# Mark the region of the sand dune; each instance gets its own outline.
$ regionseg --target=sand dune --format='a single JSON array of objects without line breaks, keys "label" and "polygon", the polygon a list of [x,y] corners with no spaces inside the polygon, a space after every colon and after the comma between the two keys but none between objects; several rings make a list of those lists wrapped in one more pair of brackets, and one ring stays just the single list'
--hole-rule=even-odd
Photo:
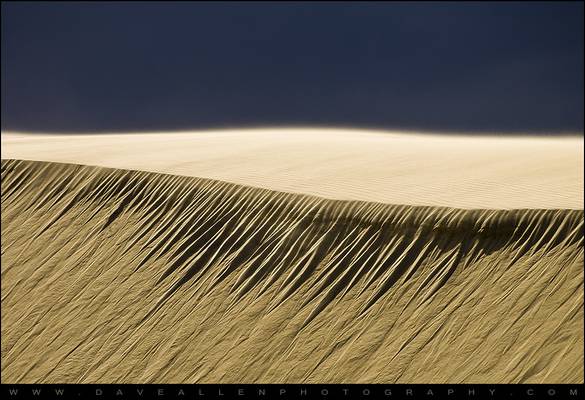
[{"label": "sand dune", "polygon": [[[194,161],[181,165],[183,141],[167,144],[179,152],[173,164],[166,155],[157,160],[156,145],[148,141],[136,147],[134,158],[118,153],[125,138],[113,138],[109,149],[102,138],[56,139],[3,138],[3,157],[47,159],[54,162],[2,160],[2,382],[225,382],[515,383],[520,382],[583,383],[583,182],[580,139],[526,141],[525,146],[482,143],[491,156],[482,159],[479,151],[445,166],[433,154],[446,149],[434,141],[404,154],[399,167],[387,162],[385,150],[398,160],[387,140],[372,136],[368,154],[352,140],[341,140],[336,154],[309,145],[318,160],[313,166],[302,164],[309,146],[294,146],[286,159],[254,145],[244,152],[245,140],[227,149],[210,137],[183,149]],[[274,190],[285,190],[405,204],[427,203],[433,207],[336,200]],[[175,175],[121,169],[146,167],[168,172]],[[410,158],[418,151],[430,157],[428,163]],[[56,163],[81,161],[85,164],[104,164],[115,168]],[[458,164],[462,167],[446,179],[441,175]],[[483,165],[491,159],[496,173]],[[270,168],[268,183],[261,168]],[[420,174],[418,184],[407,180]],[[451,154],[460,157],[463,147]],[[519,153],[533,157],[515,158]]]},{"label": "sand dune", "polygon": [[98,135],[39,135],[2,133],[2,158],[38,160],[131,169],[207,178],[281,191],[315,195],[333,199],[369,201],[396,204],[495,209],[547,208],[583,209],[584,178],[583,173],[583,137],[476,137],[334,129],[259,129],[169,133]]}]

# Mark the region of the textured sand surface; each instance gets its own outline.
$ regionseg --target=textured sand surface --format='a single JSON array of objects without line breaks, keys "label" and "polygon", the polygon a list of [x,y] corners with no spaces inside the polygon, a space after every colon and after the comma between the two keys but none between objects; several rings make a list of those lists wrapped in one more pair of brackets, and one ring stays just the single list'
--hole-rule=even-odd
[{"label": "textured sand surface", "polygon": [[2,158],[40,160],[141,170],[207,178],[281,191],[316,195],[334,199],[371,201],[392,204],[422,205],[496,209],[543,208],[583,209],[583,137],[479,137],[412,134],[332,129],[255,129],[226,131],[116,135],[50,135],[2,134]]},{"label": "textured sand surface", "polygon": [[[299,382],[504,383],[513,382],[583,383],[583,245],[581,148],[573,141],[528,141],[508,147],[485,140],[486,160],[470,146],[454,151],[449,166],[433,155],[441,149],[440,143],[421,142],[398,160],[390,140],[372,135],[370,145],[361,148],[352,140],[338,142],[336,154],[286,138],[287,156],[273,154],[275,142],[266,147],[244,141],[227,149],[210,137],[202,141],[177,136],[176,143],[144,141],[128,159],[123,137],[112,138],[111,148],[104,139],[3,139],[3,156],[37,157],[72,162],[79,156],[88,164],[108,164],[118,169],[32,161],[2,160],[2,382],[129,382]],[[505,208],[521,207],[552,208],[527,210],[464,210],[336,200],[260,189],[207,179],[119,169],[125,167],[145,168],[233,180],[258,186],[398,202]],[[176,161],[156,152],[166,150],[173,145]],[[321,160],[306,165],[307,151]],[[456,165],[462,166],[449,179],[442,177]],[[422,151],[430,160],[411,159]],[[518,152],[535,158],[516,159]],[[483,164],[490,159],[495,173]],[[417,183],[406,178],[421,175]]]}]

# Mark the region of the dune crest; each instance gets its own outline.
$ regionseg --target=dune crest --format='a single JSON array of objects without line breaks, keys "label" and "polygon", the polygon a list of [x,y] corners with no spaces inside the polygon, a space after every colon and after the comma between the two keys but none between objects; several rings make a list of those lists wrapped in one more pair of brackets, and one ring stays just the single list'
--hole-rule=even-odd
[{"label": "dune crest", "polygon": [[545,208],[583,209],[584,177],[583,173],[584,153],[583,137],[523,137],[428,134],[350,129],[300,128],[267,128],[202,131],[119,134],[46,135],[2,133],[2,158],[60,162],[138,170],[207,178],[273,190],[314,195],[333,199],[369,201],[382,203],[464,208],[502,209]]},{"label": "dune crest", "polygon": [[2,160],[2,382],[174,383],[235,382],[541,383],[583,383],[583,210],[465,210],[452,208],[401,206],[369,202],[332,200],[306,195],[279,192],[213,180],[149,172],[36,161]]}]

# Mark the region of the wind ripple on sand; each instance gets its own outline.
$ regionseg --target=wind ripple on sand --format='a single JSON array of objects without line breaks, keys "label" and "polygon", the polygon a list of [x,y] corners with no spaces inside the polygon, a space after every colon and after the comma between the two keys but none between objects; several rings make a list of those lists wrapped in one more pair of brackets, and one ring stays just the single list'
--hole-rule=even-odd
[{"label": "wind ripple on sand", "polygon": [[354,201],[335,201],[311,196],[277,192],[205,179],[146,172],[33,161],[2,160],[2,382],[125,382],[328,382],[487,383],[528,382],[583,383],[583,210],[463,210],[447,208],[402,206]]}]

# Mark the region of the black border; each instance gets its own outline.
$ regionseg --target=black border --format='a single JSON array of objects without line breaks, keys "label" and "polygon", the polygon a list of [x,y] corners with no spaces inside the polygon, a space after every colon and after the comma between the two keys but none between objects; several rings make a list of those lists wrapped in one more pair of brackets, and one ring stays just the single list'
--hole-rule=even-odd
[{"label": "black border", "polygon": [[6,384],[2,383],[2,395],[4,399],[23,399],[27,398],[42,399],[160,399],[269,399],[273,398],[286,399],[300,398],[343,399],[355,398],[366,399],[531,399],[539,398],[560,399],[577,399],[585,394],[583,384],[366,384]]}]

